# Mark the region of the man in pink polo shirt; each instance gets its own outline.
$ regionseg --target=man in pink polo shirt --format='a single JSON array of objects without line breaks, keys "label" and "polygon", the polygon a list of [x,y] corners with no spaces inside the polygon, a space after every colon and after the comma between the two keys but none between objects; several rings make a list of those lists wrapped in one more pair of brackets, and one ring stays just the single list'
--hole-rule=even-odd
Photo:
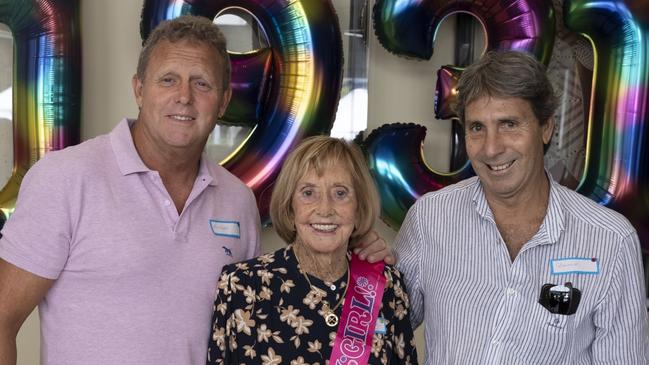
[{"label": "man in pink polo shirt", "polygon": [[[23,181],[15,212],[4,226],[0,243],[0,365],[16,363],[16,334],[29,313],[38,305],[41,313],[42,364],[204,364],[216,283],[223,265],[259,255],[259,217],[253,194],[241,181],[203,155],[205,143],[216,122],[223,114],[230,99],[230,65],[224,38],[216,26],[206,18],[186,16],[162,24],[154,31],[144,45],[132,84],[140,111],[137,120],[124,120],[111,132],[62,151],[52,152],[32,167]],[[385,243],[374,235],[363,239],[361,256],[377,260],[389,254]]]},{"label": "man in pink polo shirt", "polygon": [[212,304],[218,276],[224,264],[253,257],[260,253],[258,212],[253,194],[241,181],[203,155],[205,143],[216,122],[224,114],[231,95],[229,84],[230,67],[224,37],[207,18],[184,17],[163,24],[150,36],[142,51],[132,84],[139,111],[138,120],[124,120],[110,133],[61,151],[49,153],[30,170],[23,182],[15,212],[3,227],[0,251],[0,364],[16,364],[15,335],[28,314],[38,305],[40,309],[43,364],[203,364],[205,360]]}]

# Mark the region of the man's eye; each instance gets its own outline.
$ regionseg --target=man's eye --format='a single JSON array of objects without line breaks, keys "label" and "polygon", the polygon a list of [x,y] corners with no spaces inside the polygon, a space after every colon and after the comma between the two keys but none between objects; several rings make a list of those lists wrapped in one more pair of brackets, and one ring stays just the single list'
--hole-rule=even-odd
[{"label": "man's eye", "polygon": [[481,131],[483,127],[482,125],[477,123],[474,123],[469,126],[469,131],[473,132],[477,132]]},{"label": "man's eye", "polygon": [[211,89],[211,85],[207,82],[202,80],[197,80],[195,83],[198,88],[201,89],[205,90],[209,90]]},{"label": "man's eye", "polygon": [[513,128],[516,127],[517,123],[514,121],[504,121],[503,123],[505,127],[509,128]]},{"label": "man's eye", "polygon": [[169,77],[165,77],[161,79],[160,78],[160,83],[164,85],[169,85],[173,84],[174,81],[173,78]]}]

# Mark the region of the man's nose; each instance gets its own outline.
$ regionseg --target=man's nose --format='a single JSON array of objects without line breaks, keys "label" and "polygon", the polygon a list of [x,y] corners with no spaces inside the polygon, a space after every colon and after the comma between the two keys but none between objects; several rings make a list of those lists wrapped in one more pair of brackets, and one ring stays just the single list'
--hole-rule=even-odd
[{"label": "man's nose", "polygon": [[504,151],[504,147],[502,137],[497,130],[487,131],[485,138],[484,147],[484,151],[487,156],[494,156],[499,154]]},{"label": "man's nose", "polygon": [[181,82],[178,87],[178,89],[177,102],[183,104],[191,104],[193,100],[193,94],[191,86],[192,85],[188,82]]}]

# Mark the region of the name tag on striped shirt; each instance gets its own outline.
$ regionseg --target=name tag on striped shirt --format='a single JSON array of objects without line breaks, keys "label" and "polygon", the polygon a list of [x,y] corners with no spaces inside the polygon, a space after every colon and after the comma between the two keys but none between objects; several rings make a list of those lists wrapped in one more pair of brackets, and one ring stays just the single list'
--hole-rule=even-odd
[{"label": "name tag on striped shirt", "polygon": [[552,275],[573,274],[573,273],[582,274],[599,274],[599,261],[595,258],[581,258],[576,257],[572,258],[568,258],[550,259],[550,270]]},{"label": "name tag on striped shirt", "polygon": [[229,237],[240,238],[240,227],[239,222],[232,221],[228,221],[210,220],[209,222],[213,233],[218,236],[224,236]]}]

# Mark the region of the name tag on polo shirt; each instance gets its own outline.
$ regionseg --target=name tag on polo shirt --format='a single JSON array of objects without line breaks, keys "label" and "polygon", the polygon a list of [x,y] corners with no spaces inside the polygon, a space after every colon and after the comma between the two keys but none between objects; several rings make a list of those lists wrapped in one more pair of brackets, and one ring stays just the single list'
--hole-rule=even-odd
[{"label": "name tag on polo shirt", "polygon": [[240,238],[240,226],[239,222],[233,221],[210,220],[209,222],[212,232],[217,236],[222,236],[229,237]]},{"label": "name tag on polo shirt", "polygon": [[599,274],[599,261],[595,258],[584,258],[575,257],[571,258],[550,259],[550,271],[552,275],[573,274],[573,273],[582,274]]}]

